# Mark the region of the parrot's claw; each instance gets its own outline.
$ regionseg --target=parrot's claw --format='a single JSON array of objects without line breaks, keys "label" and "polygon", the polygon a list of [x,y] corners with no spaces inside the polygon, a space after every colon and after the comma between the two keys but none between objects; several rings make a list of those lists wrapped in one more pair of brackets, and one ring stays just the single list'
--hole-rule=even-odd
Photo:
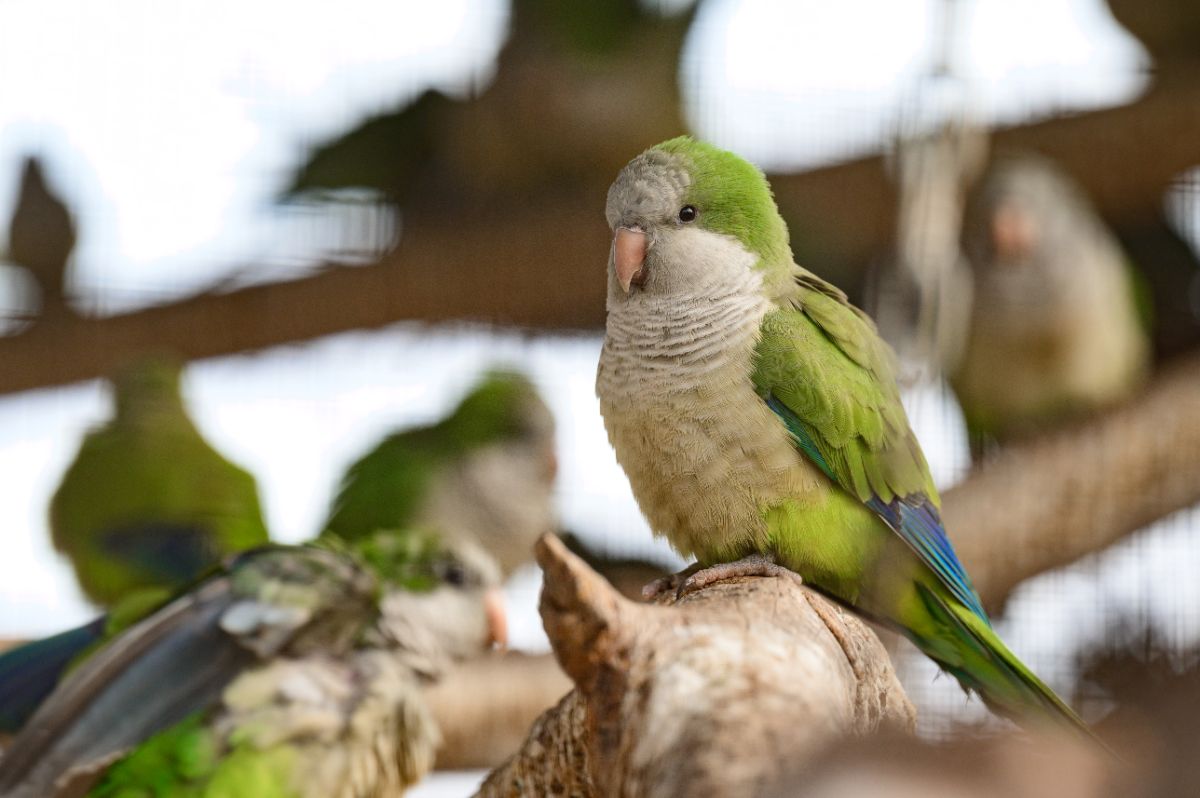
[{"label": "parrot's claw", "polygon": [[695,571],[682,580],[676,590],[676,600],[680,599],[692,592],[714,583],[738,577],[751,576],[767,577],[772,576],[790,579],[798,585],[803,585],[803,581],[799,574],[776,563],[773,558],[760,554],[754,554],[733,562],[722,563]]},{"label": "parrot's claw", "polygon": [[641,590],[642,600],[652,602],[664,594],[677,592],[683,582],[702,569],[701,564],[697,562],[677,573],[656,579],[646,584]]}]

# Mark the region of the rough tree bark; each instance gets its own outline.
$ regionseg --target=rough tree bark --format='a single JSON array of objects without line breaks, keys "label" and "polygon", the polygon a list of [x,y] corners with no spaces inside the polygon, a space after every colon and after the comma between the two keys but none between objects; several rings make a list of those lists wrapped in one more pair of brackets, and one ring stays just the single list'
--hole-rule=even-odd
[{"label": "rough tree bark", "polygon": [[1018,583],[1100,550],[1156,520],[1200,502],[1200,356],[1191,356],[1163,369],[1152,385],[1137,399],[1096,419],[1024,444],[1008,446],[945,495],[943,516],[956,548],[986,605],[999,606]]},{"label": "rough tree bark", "polygon": [[820,596],[783,578],[750,578],[717,583],[659,607],[625,600],[553,537],[540,541],[537,554],[546,576],[540,610],[558,660],[577,688],[538,720],[520,752],[492,774],[479,791],[480,796],[706,796],[754,794],[775,784],[787,768],[841,736],[867,734],[883,727],[911,729],[916,716],[877,637],[863,622]]}]

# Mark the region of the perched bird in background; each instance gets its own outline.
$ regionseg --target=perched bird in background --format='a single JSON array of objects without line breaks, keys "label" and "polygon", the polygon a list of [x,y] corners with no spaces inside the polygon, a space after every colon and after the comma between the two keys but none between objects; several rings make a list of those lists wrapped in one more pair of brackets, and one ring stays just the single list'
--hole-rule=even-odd
[{"label": "perched bird in background", "polygon": [[964,248],[973,268],[974,300],[965,350],[957,367],[951,371],[951,382],[964,412],[976,452],[987,439],[1003,441],[1035,433],[1062,421],[1124,399],[1142,383],[1148,367],[1150,344],[1138,310],[1132,272],[1117,242],[1072,180],[1048,160],[1033,155],[1002,157],[992,166],[968,206],[964,223]]},{"label": "perched bird in background", "polygon": [[678,583],[682,592],[720,579],[749,574],[800,575],[807,584],[899,631],[996,710],[1019,719],[1048,719],[1086,730],[1074,712],[1006,648],[995,632],[941,524],[938,498],[923,453],[908,424],[895,381],[893,356],[871,322],[840,290],[793,263],[787,230],[763,173],[738,156],[683,136],[663,143],[632,159],[609,190],[606,215],[614,236],[608,264],[607,329],[597,376],[597,391],[610,441],[652,529],[698,565],[669,581],[649,587],[651,593]]},{"label": "perched bird in background", "polygon": [[553,416],[530,382],[520,374],[496,370],[486,375],[447,417],[433,425],[394,432],[350,466],[343,478],[323,530],[349,541],[382,528],[430,525],[454,537],[476,541],[497,560],[505,577],[532,558],[533,544],[542,534],[556,529],[556,514],[552,503],[556,464]]},{"label": "perched bird in background", "polygon": [[112,383],[116,411],[110,421],[88,433],[50,503],[50,525],[54,546],[70,559],[85,595],[96,604],[110,607],[139,589],[171,590],[186,584],[228,554],[266,543],[268,539],[254,477],[225,459],[206,442],[189,417],[180,390],[180,365],[155,357],[137,363],[118,374]]},{"label": "perched bird in background", "polygon": [[359,798],[399,794],[431,768],[439,734],[420,690],[452,661],[481,651],[504,632],[496,566],[477,546],[447,544],[431,530],[380,531],[351,545],[268,547],[244,553],[102,647],[71,672],[0,758],[0,797],[9,798],[196,796],[263,798]]},{"label": "perched bird in background", "polygon": [[9,259],[30,271],[41,289],[42,317],[70,311],[66,297],[66,275],[67,263],[76,243],[76,236],[73,219],[67,207],[55,194],[47,184],[40,161],[36,157],[28,156],[25,161],[14,211],[10,223],[8,241]]}]

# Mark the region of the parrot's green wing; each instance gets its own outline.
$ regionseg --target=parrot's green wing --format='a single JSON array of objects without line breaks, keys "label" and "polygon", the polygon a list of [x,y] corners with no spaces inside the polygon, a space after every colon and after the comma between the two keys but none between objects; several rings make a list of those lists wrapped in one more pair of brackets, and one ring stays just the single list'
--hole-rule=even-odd
[{"label": "parrot's green wing", "polygon": [[938,512],[939,502],[923,453],[908,424],[895,381],[893,356],[867,316],[852,305],[840,290],[808,272],[799,269],[792,292],[764,319],[756,355],[754,382],[758,392],[789,429],[799,449],[834,482],[869,507],[900,535],[957,599],[986,621],[986,614],[943,529]]},{"label": "parrot's green wing", "polygon": [[179,723],[210,706],[234,678],[257,663],[281,654],[296,654],[318,649],[334,653],[348,649],[375,614],[378,584],[349,557],[314,547],[269,547],[244,554],[226,568],[119,635],[75,668],[34,714],[0,761],[0,794],[10,798],[42,798],[62,794],[80,795],[80,790],[98,778],[107,765],[148,738]]},{"label": "parrot's green wing", "polygon": [[349,466],[342,479],[322,531],[348,541],[360,540],[380,530],[400,529],[413,524],[434,479],[442,469],[493,443],[543,436],[552,442],[553,418],[531,382],[521,374],[503,370],[489,371],[468,393],[451,414],[431,426],[403,430],[391,434]]},{"label": "parrot's green wing", "polygon": [[345,541],[361,540],[379,530],[404,528],[410,524],[426,493],[430,479],[447,457],[436,427],[405,431],[390,435],[349,467],[344,475],[322,534],[331,534]]}]

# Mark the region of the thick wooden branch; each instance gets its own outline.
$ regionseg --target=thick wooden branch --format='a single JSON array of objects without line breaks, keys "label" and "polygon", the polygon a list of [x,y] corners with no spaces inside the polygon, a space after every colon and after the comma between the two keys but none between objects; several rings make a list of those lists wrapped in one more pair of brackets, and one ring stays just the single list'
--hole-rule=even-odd
[{"label": "thick wooden branch", "polygon": [[[257,285],[226,293],[204,293],[176,303],[105,318],[67,316],[36,324],[19,334],[0,338],[0,394],[107,376],[132,356],[148,351],[170,351],[185,359],[199,359],[262,349],[353,329],[378,327],[402,320],[436,321],[471,320],[521,327],[564,329],[600,328],[604,320],[604,267],[610,238],[602,217],[602,197],[573,207],[566,201],[542,209],[532,202],[518,208],[474,212],[468,219],[409,217],[401,246],[377,265],[330,268],[313,276],[281,283]],[[530,219],[554,218],[555,224],[535,225]]]},{"label": "thick wooden branch", "polygon": [[[145,349],[170,349],[187,358],[217,357],[407,320],[432,322],[463,319],[552,330],[600,329],[604,320],[603,267],[610,240],[602,217],[604,192],[616,169],[611,153],[597,158],[597,142],[614,141],[607,123],[626,128],[627,115],[591,112],[555,131],[556,163],[573,165],[572,177],[552,192],[511,184],[529,168],[522,162],[496,163],[491,202],[465,204],[449,201],[405,208],[401,247],[376,266],[336,267],[303,279],[193,297],[175,303],[103,319],[57,318],[0,340],[0,394],[69,383],[101,376]],[[1140,227],[1161,212],[1162,194],[1170,179],[1200,160],[1200,81],[1191,75],[1168,83],[1126,106],[1012,127],[995,133],[996,148],[1031,148],[1057,158],[1095,200],[1100,212],[1119,230]],[[780,205],[791,226],[796,256],[826,277],[851,290],[859,283],[863,267],[888,247],[895,227],[895,195],[881,155],[798,174],[771,176]],[[625,158],[647,143],[642,135],[664,136],[657,116],[657,128],[620,135]],[[614,73],[612,92],[593,91],[586,96],[628,99],[623,73]],[[486,150],[489,164],[521,152]],[[531,104],[511,100],[502,106],[520,113]],[[657,104],[638,94],[639,107]],[[460,140],[472,131],[454,131]],[[676,102],[665,95],[660,106]],[[520,129],[532,129],[522,118]]]},{"label": "thick wooden branch", "polygon": [[560,663],[577,688],[538,720],[520,752],[488,778],[478,795],[667,796],[752,794],[775,781],[788,768],[843,735],[863,735],[884,726],[911,729],[916,716],[876,635],[856,617],[787,579],[765,578],[733,580],[709,586],[667,606],[638,605],[623,598],[554,538],[541,541],[537,556],[547,576],[540,611]]},{"label": "thick wooden branch", "polygon": [[551,654],[533,655],[512,652],[488,656],[465,663],[445,675],[427,691],[426,698],[442,736],[435,765],[437,769],[462,769],[493,768],[515,753],[536,719],[570,690],[571,684]]},{"label": "thick wooden branch", "polygon": [[986,604],[997,607],[1019,582],[1104,548],[1156,520],[1200,502],[1200,356],[1193,355],[1165,368],[1142,395],[1123,407],[1081,425],[1003,450],[945,495],[943,515],[955,545]]}]

